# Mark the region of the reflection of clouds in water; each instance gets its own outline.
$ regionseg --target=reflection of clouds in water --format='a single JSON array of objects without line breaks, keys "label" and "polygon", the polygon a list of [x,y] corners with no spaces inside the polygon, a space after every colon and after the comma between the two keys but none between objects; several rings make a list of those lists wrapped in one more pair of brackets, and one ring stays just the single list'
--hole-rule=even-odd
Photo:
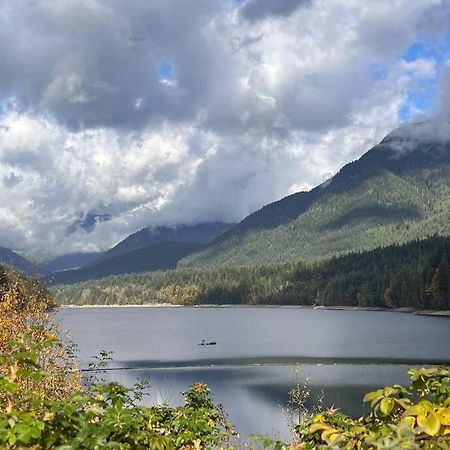
[{"label": "reflection of clouds in water", "polygon": [[144,403],[167,403],[173,405],[181,404],[183,400],[181,393],[187,389],[190,384],[199,381],[206,383],[211,387],[215,402],[223,405],[231,420],[242,437],[255,433],[262,433],[276,437],[289,437],[287,419],[281,407],[288,404],[289,398],[288,393],[297,383],[303,385],[306,378],[310,380],[309,386],[311,393],[307,406],[311,408],[323,390],[325,394],[324,407],[336,406],[352,415],[358,415],[364,412],[362,401],[363,396],[367,391],[385,385],[387,380],[391,383],[406,383],[408,379],[406,372],[408,366],[349,365],[300,365],[298,374],[293,372],[293,366],[225,367],[161,369],[139,369],[108,372],[108,378],[131,386],[139,378],[150,382],[149,396],[144,398]]}]

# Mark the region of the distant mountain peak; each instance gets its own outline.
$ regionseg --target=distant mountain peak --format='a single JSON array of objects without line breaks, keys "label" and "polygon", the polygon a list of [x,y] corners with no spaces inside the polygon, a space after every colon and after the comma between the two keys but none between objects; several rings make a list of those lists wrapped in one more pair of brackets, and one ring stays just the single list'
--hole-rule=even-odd
[{"label": "distant mountain peak", "polygon": [[73,270],[66,270],[52,274],[46,278],[47,282],[51,284],[67,284],[94,279],[98,279],[113,275],[145,272],[174,269],[178,261],[186,255],[204,248],[204,244],[192,242],[183,242],[168,241],[156,243],[102,260],[96,262],[79,269]]},{"label": "distant mountain peak", "polygon": [[[234,225],[214,222],[212,223],[200,223],[192,225],[184,224],[169,226],[158,226],[145,228],[129,236],[111,249],[101,254],[79,254],[65,255],[50,262],[48,267],[55,273],[46,278],[49,283],[69,283],[104,277],[115,274],[132,273],[145,271],[173,269],[181,258],[193,252],[203,249],[205,245]],[[56,273],[55,268],[59,266],[62,270]],[[76,264],[78,268],[74,270],[69,270]],[[80,263],[84,260],[84,265]]]},{"label": "distant mountain peak", "polygon": [[187,242],[205,244],[209,243],[224,232],[235,225],[217,222],[204,222],[206,223],[188,224],[183,224],[167,226],[150,226],[133,233],[109,250],[103,253],[99,258],[92,262],[92,264],[142,248],[146,247],[153,244],[172,241],[173,242]]},{"label": "distant mountain peak", "polygon": [[439,144],[446,144],[450,142],[450,121],[435,119],[403,124],[396,128],[383,139],[380,144],[394,145],[393,149],[398,150],[395,146],[395,144],[404,143],[407,150],[414,150],[423,149],[423,143],[428,146],[433,145],[439,147]]}]

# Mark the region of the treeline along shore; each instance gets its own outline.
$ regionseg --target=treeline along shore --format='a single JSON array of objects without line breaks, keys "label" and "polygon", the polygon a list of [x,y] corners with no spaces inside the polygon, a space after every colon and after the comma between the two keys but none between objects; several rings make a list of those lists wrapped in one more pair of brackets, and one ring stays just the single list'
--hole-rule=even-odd
[{"label": "treeline along shore", "polygon": [[424,240],[418,240],[402,245],[394,245],[366,252],[349,254],[318,263],[309,264],[301,262],[270,265],[230,267],[210,269],[190,268],[106,277],[100,280],[51,287],[58,304],[69,305],[136,305],[151,304],[192,305],[298,305],[333,307],[341,306],[348,307],[429,310],[450,310],[450,237],[435,236]]}]

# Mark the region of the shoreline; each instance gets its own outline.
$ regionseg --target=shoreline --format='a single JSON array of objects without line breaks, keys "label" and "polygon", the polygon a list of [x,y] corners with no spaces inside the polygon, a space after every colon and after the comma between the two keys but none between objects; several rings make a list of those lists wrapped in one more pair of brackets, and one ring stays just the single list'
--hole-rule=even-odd
[{"label": "shoreline", "polygon": [[438,311],[430,310],[419,310],[412,308],[401,308],[393,309],[378,307],[364,307],[342,306],[320,306],[298,305],[249,305],[241,304],[237,305],[233,304],[215,304],[193,305],[176,305],[168,303],[150,303],[148,304],[132,304],[124,305],[120,304],[106,305],[60,305],[57,309],[97,308],[95,309],[103,308],[107,309],[114,308],[203,308],[207,309],[216,308],[270,308],[301,309],[324,310],[351,311],[393,312],[398,313],[404,313],[429,316],[450,317],[450,310],[442,310]]}]

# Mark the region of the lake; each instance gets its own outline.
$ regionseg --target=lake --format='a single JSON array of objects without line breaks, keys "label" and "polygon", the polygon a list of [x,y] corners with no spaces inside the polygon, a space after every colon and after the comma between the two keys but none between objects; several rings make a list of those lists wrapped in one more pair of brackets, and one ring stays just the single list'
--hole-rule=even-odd
[{"label": "lake", "polygon": [[[181,308],[149,307],[97,308],[63,308],[58,313],[63,329],[67,329],[79,348],[82,367],[86,367],[92,356],[106,350],[115,352],[106,378],[131,385],[138,379],[147,379],[150,383],[148,402],[167,402],[175,405],[183,400],[181,394],[192,382],[203,381],[212,388],[215,401],[222,404],[242,437],[252,433],[262,433],[277,437],[289,437],[285,408],[289,400],[289,390],[307,380],[311,393],[308,403],[311,407],[323,393],[324,405],[338,407],[353,415],[362,414],[364,410],[362,399],[364,392],[389,384],[408,383],[407,368],[417,365],[450,364],[450,318],[380,311],[340,310],[321,310],[297,307],[203,307]],[[203,341],[217,343],[210,346],[198,345]]]}]

